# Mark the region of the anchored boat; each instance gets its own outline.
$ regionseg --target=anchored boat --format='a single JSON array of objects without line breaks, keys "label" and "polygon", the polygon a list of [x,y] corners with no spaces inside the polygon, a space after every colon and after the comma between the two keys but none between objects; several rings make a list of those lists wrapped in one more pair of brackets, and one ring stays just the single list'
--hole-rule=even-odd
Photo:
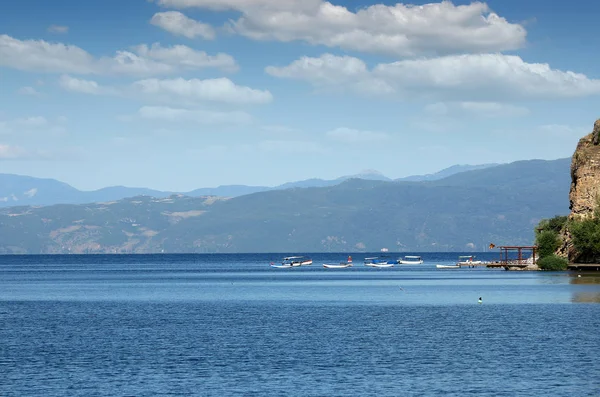
[{"label": "anchored boat", "polygon": [[403,258],[399,259],[398,259],[397,263],[400,264],[423,264],[423,259],[419,256],[404,256]]},{"label": "anchored boat", "polygon": [[394,261],[391,261],[389,258],[385,257],[368,257],[370,258],[365,258],[364,263],[364,265],[369,267],[386,268],[390,268],[394,266]]},{"label": "anchored boat", "polygon": [[270,266],[274,268],[288,268],[301,266],[312,265],[313,262],[311,258],[304,256],[292,256],[283,258],[281,264],[276,264],[271,262]]},{"label": "anchored boat", "polygon": [[352,257],[350,256],[349,255],[346,262],[341,262],[338,264],[323,264],[324,269],[325,268],[332,269],[336,269],[347,268],[352,266]]}]

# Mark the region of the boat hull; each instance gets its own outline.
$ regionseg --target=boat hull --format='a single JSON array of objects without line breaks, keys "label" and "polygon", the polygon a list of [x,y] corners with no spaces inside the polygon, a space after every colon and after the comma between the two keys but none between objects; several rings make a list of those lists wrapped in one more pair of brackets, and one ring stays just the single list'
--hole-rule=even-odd
[{"label": "boat hull", "polygon": [[440,264],[436,265],[436,268],[441,269],[458,269],[461,267],[458,265],[438,265]]},{"label": "boat hull", "polygon": [[398,264],[407,264],[412,265],[423,264],[423,261],[414,261],[398,260]]},{"label": "boat hull", "polygon": [[323,264],[324,269],[325,268],[332,269],[336,269],[347,268],[352,266],[352,264],[348,263],[346,264]]},{"label": "boat hull", "polygon": [[296,266],[288,265],[279,265],[271,264],[270,266],[273,268],[291,268]]},{"label": "boat hull", "polygon": [[390,264],[380,263],[377,264],[373,263],[366,263],[365,266],[377,268],[389,268],[394,267],[394,264]]}]

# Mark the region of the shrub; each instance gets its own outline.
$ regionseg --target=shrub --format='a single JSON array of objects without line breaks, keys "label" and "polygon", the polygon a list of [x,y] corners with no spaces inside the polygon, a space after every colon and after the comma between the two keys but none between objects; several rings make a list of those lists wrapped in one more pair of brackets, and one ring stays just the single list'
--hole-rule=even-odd
[{"label": "shrub", "polygon": [[553,254],[542,258],[537,261],[538,266],[543,270],[554,271],[566,270],[568,265],[568,261],[564,258]]},{"label": "shrub", "polygon": [[539,233],[536,238],[536,243],[538,247],[539,258],[544,258],[554,254],[560,245],[560,241],[557,232],[549,230],[544,230]]},{"label": "shrub", "polygon": [[573,238],[573,245],[577,252],[578,256],[577,261],[579,262],[596,263],[600,258],[600,220],[597,218],[592,218],[579,221],[572,221],[569,226],[569,229]]}]

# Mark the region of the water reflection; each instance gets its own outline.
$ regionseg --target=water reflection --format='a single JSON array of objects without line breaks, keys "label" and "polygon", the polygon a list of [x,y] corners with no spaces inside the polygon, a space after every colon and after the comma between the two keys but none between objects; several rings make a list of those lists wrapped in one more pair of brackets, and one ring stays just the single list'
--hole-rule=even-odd
[{"label": "water reflection", "polygon": [[591,292],[587,293],[583,292],[581,293],[577,293],[573,294],[572,301],[574,303],[600,303],[600,292]]},{"label": "water reflection", "polygon": [[584,272],[579,273],[574,273],[571,277],[570,284],[600,284],[600,272],[590,272],[588,273]]}]

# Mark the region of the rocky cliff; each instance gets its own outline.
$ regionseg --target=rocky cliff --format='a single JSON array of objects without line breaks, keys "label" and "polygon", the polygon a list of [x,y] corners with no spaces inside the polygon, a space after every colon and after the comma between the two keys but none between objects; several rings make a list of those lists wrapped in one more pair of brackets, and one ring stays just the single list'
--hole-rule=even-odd
[{"label": "rocky cliff", "polygon": [[[569,196],[571,212],[568,219],[575,220],[580,220],[592,216],[595,212],[600,210],[600,120],[597,120],[594,125],[593,132],[581,138],[572,157],[571,168],[571,183]],[[559,249],[558,254],[567,257],[572,262],[577,261],[577,254],[574,250],[569,232],[566,227],[562,233],[563,243]]]}]

